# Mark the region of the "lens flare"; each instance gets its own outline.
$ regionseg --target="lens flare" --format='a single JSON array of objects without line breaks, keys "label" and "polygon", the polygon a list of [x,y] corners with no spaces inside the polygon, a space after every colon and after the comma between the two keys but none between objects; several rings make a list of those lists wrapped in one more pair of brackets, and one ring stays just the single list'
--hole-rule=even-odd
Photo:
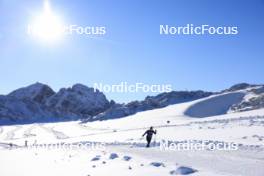
[{"label": "lens flare", "polygon": [[53,13],[48,0],[45,0],[44,2],[44,6],[43,13],[39,15],[36,16],[33,21],[28,27],[28,32],[34,36],[35,36],[42,40],[47,41],[53,41],[57,40],[61,38],[63,33],[63,25],[60,18],[55,14]]}]

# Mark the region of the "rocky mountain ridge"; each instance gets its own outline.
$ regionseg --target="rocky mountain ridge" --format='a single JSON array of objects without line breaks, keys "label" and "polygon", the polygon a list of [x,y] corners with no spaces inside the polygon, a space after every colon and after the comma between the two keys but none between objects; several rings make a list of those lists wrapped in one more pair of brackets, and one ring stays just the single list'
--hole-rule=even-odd
[{"label": "rocky mountain ridge", "polygon": [[[124,104],[115,103],[113,100],[109,101],[103,93],[99,91],[81,84],[76,84],[69,88],[63,88],[56,92],[47,85],[40,83],[36,83],[29,86],[18,89],[6,95],[0,95],[0,123],[12,122],[27,123],[37,122],[77,120],[89,121],[96,120],[103,120],[119,118],[134,114],[138,112],[165,107],[169,105],[191,101],[210,96],[218,93],[201,91],[175,91],[158,94],[157,96],[148,96],[142,101],[134,101]],[[237,84],[219,93],[233,92],[235,91],[246,90],[247,92],[244,98],[240,103],[232,105],[229,112],[237,112],[262,108],[264,107],[264,85],[252,85],[244,83]]]}]

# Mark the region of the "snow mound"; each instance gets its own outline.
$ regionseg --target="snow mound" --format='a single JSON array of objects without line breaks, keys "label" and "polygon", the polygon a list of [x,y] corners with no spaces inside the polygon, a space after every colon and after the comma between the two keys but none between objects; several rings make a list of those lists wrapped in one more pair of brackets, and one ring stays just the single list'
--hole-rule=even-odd
[{"label": "snow mound", "polygon": [[165,164],[161,162],[153,162],[149,164],[156,167],[162,167],[160,166],[165,167]]},{"label": "snow mound", "polygon": [[181,166],[175,170],[170,171],[170,174],[173,175],[188,175],[196,172],[198,171],[189,167]]},{"label": "snow mound", "polygon": [[109,159],[115,159],[119,157],[116,153],[111,153],[109,157]]},{"label": "snow mound", "polygon": [[186,110],[184,114],[191,117],[195,117],[200,118],[212,116],[221,115],[226,114],[232,105],[236,104],[242,101],[244,96],[245,96],[245,93],[241,92],[234,92],[232,93],[228,93],[210,97],[202,100],[203,101],[198,101],[198,102],[192,105]]},{"label": "snow mound", "polygon": [[97,156],[91,159],[91,161],[96,161],[100,160],[100,155],[97,155]]},{"label": "snow mound", "polygon": [[132,159],[133,158],[129,156],[125,156],[124,155],[123,160],[128,161]]}]

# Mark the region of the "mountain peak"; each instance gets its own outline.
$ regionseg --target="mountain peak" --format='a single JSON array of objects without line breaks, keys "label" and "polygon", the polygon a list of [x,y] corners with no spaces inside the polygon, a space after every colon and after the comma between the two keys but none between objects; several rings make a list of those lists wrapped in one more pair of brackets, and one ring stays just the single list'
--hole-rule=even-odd
[{"label": "mountain peak", "polygon": [[81,84],[75,84],[70,88],[66,88],[60,89],[60,91],[53,96],[50,97],[46,102],[46,106],[50,107],[51,108],[55,108],[60,110],[64,110],[73,113],[80,114],[86,116],[95,115],[104,111],[109,108],[110,104],[109,102],[103,93],[98,91],[94,91],[94,89]]},{"label": "mountain peak", "polygon": [[90,92],[92,91],[97,92],[93,90],[95,89],[86,86],[82,84],[78,83],[76,85],[75,83],[72,87],[72,90],[78,92]]},{"label": "mountain peak", "polygon": [[14,91],[8,94],[8,96],[10,96],[14,97],[18,99],[29,99],[39,103],[43,103],[47,98],[55,94],[55,92],[47,85],[37,82],[37,83],[21,88]]},{"label": "mountain peak", "polygon": [[244,83],[239,83],[237,84],[236,84],[227,89],[226,91],[235,91],[245,89],[252,87],[258,86],[254,84]]}]

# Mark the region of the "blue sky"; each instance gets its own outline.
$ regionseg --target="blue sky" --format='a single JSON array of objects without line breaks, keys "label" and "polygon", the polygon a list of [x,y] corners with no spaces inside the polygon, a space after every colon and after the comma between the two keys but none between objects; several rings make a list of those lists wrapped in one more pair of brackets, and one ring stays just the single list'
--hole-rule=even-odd
[{"label": "blue sky", "polygon": [[[0,83],[0,94],[5,94],[19,87],[28,85],[37,82],[41,82],[49,85],[56,91],[62,87],[69,87],[76,83],[81,83],[92,87],[94,82],[101,82],[105,84],[117,84],[125,81],[132,84],[138,82],[149,84],[171,84],[174,90],[194,90],[201,89],[211,91],[218,91],[239,82],[264,83],[264,50],[263,46],[264,36],[264,0],[223,0],[219,1],[201,0],[159,0],[155,1],[147,0],[77,0],[73,1],[59,0],[50,2],[52,10],[63,19],[65,24],[76,24],[82,26],[106,26],[107,33],[102,37],[93,38],[78,35],[66,36],[58,42],[52,43],[44,43],[31,37],[27,33],[26,28],[33,16],[43,10],[43,0],[30,0],[25,1],[17,0],[0,0]],[[197,25],[208,24],[214,26],[237,26],[239,30],[239,35],[225,36],[210,35],[196,36],[187,35],[177,36],[165,36],[159,34],[159,24],[166,24],[174,26],[183,26],[187,24],[193,24]],[[153,93],[138,93],[106,93],[108,98],[121,102],[126,102],[132,100],[141,99]]]}]

